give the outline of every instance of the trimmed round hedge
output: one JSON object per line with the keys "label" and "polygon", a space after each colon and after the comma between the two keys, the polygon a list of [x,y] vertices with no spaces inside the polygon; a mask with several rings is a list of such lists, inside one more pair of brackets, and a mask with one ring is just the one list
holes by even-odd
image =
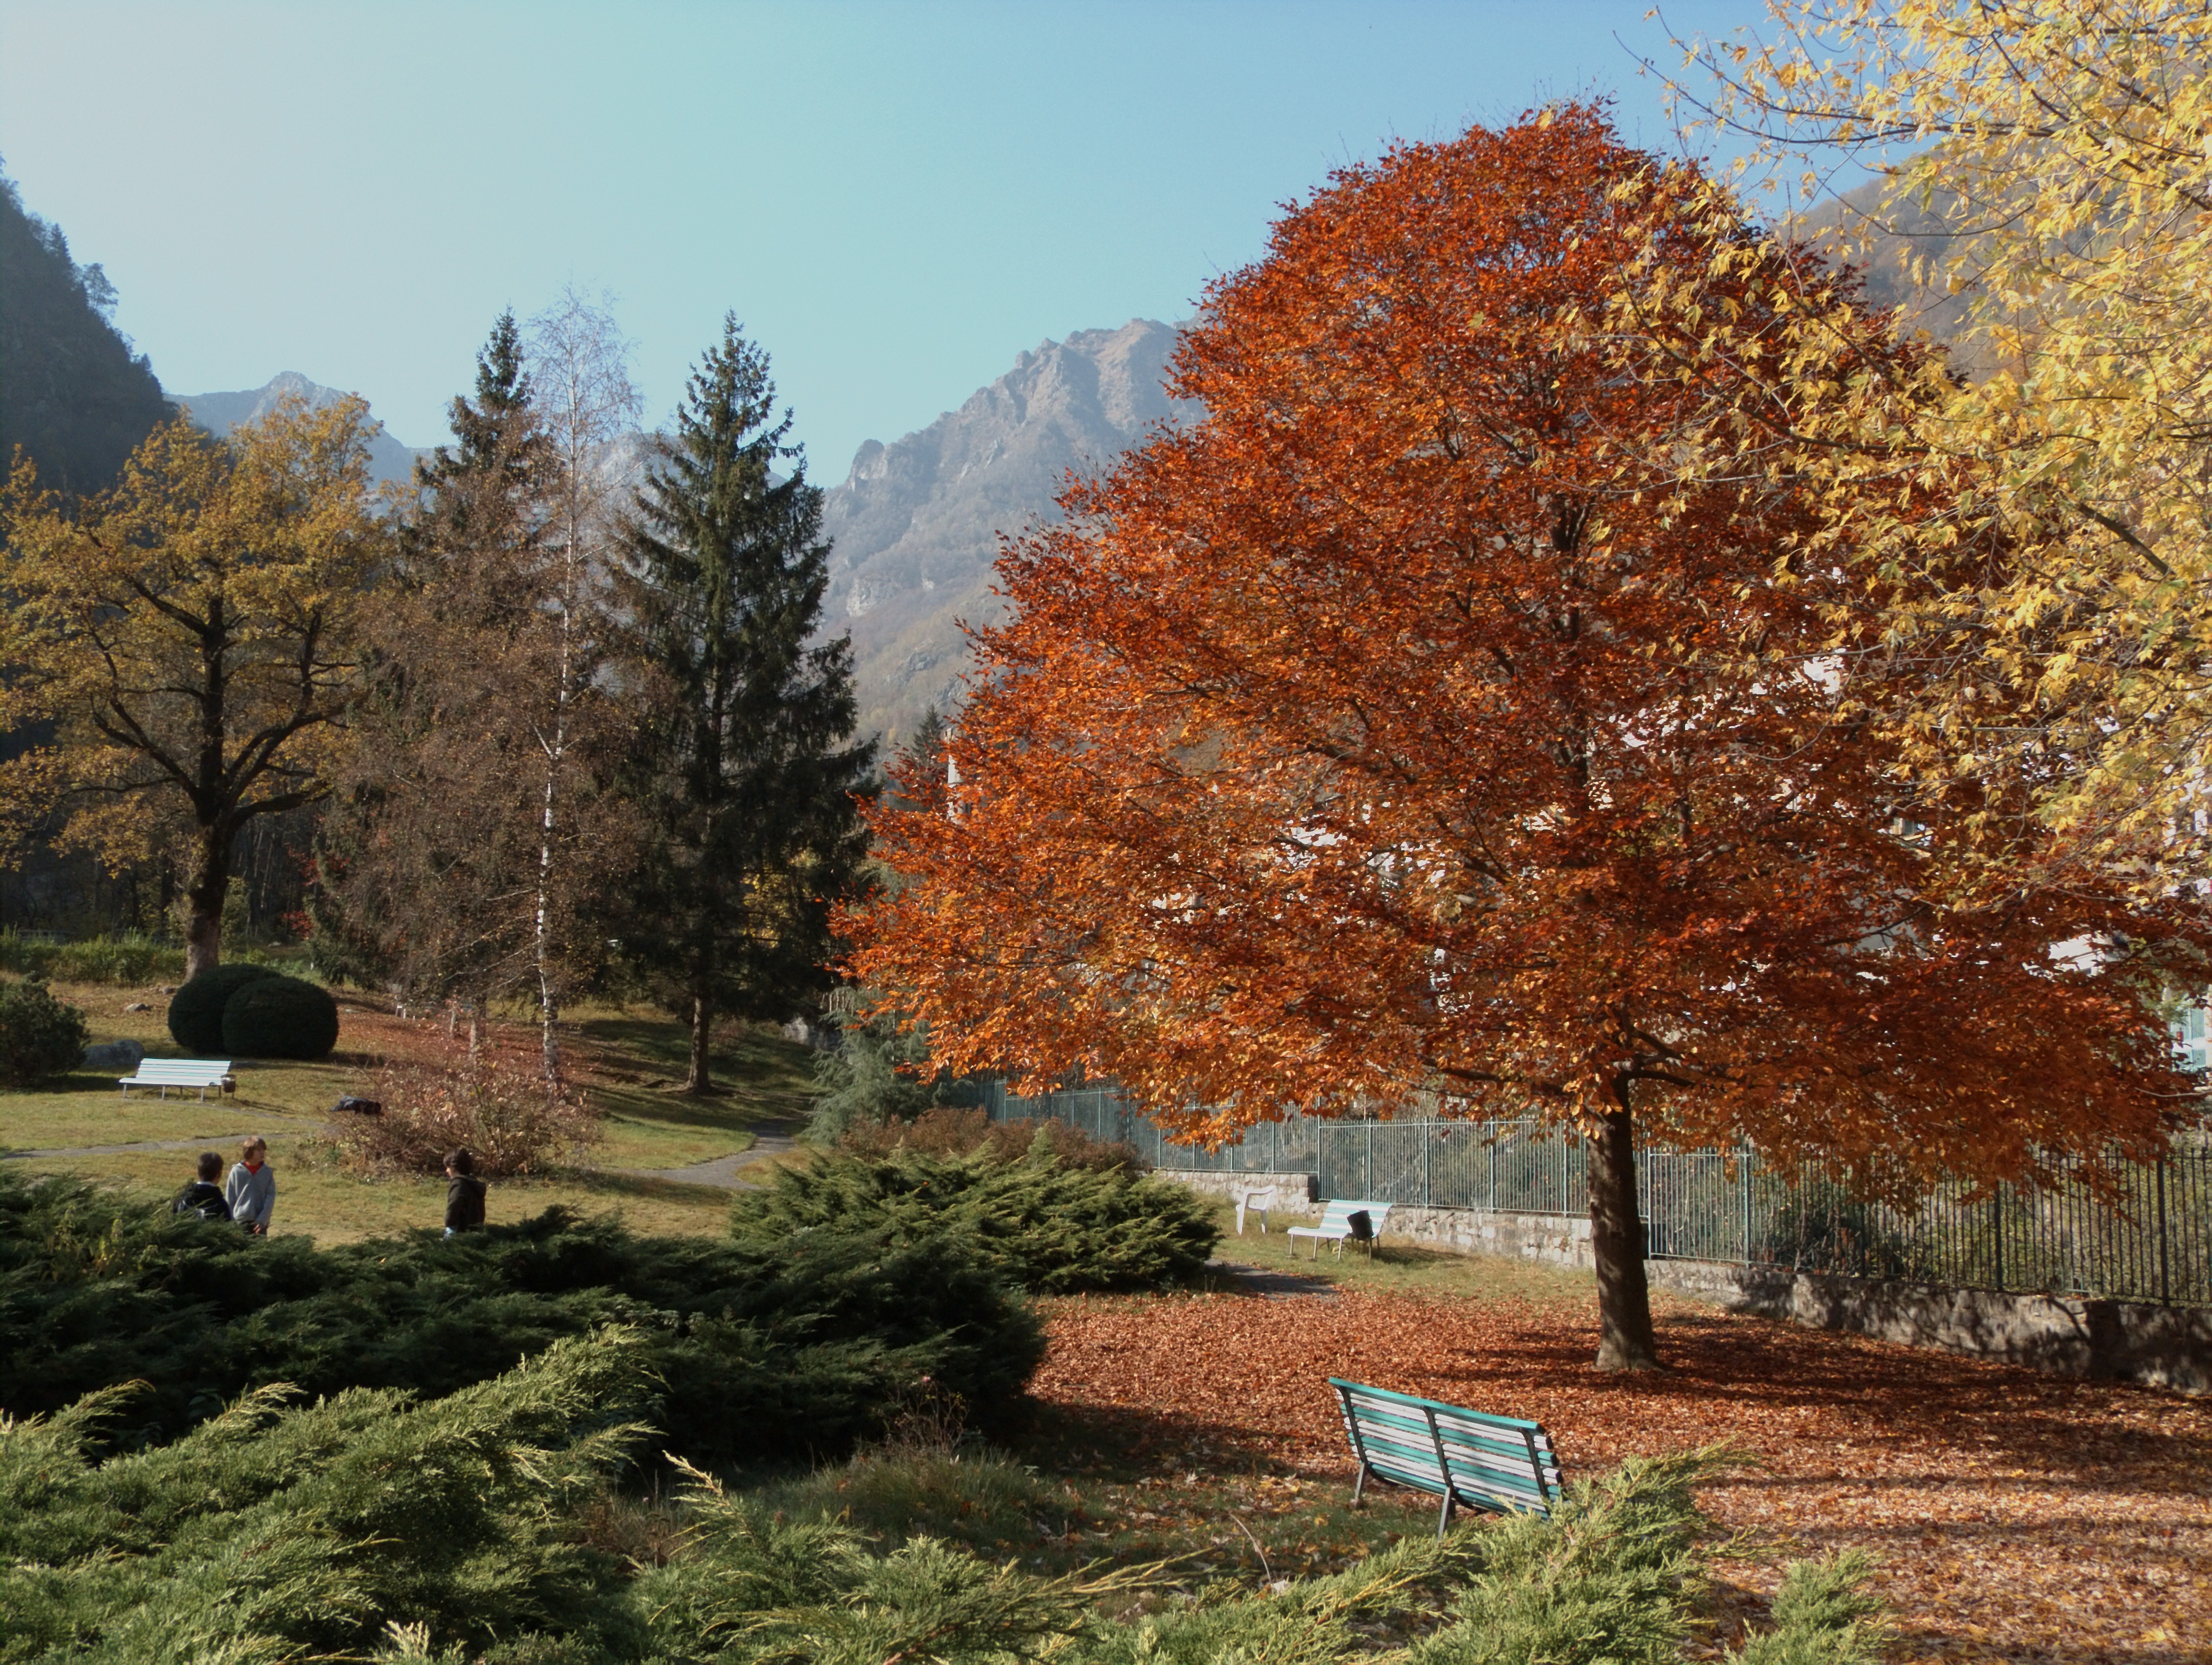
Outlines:
{"label": "trimmed round hedge", "polygon": [[167,1027],[177,1044],[198,1055],[216,1055],[224,1050],[223,1014],[233,995],[252,983],[278,978],[281,974],[263,965],[233,964],[218,966],[188,980],[172,998],[167,1013]]}
{"label": "trimmed round hedge", "polygon": [[330,1053],[339,1034],[339,1019],[335,1002],[327,990],[316,984],[289,977],[277,976],[249,983],[233,995],[223,1011],[222,1027],[223,1048],[234,1055],[260,1058],[319,1059]]}

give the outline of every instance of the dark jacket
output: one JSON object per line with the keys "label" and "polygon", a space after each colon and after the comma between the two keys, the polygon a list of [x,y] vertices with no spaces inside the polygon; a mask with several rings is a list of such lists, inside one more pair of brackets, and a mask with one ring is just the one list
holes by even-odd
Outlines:
{"label": "dark jacket", "polygon": [[207,1220],[231,1220],[233,1216],[222,1188],[210,1182],[195,1180],[182,1190],[173,1202],[173,1212],[179,1214],[195,1214]]}
{"label": "dark jacket", "polygon": [[471,1175],[456,1175],[450,1178],[445,1225],[449,1231],[458,1232],[476,1229],[484,1224],[486,1187],[483,1182]]}

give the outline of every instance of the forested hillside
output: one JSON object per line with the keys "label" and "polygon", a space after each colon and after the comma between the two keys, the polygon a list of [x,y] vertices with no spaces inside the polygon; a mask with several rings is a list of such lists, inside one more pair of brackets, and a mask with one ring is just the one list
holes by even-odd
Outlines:
{"label": "forested hillside", "polygon": [[82,493],[111,483],[131,450],[169,411],[150,365],[111,324],[117,294],[97,263],[77,266],[61,228],[26,210],[15,183],[0,177],[0,457],[9,457],[19,445],[36,462],[43,482]]}

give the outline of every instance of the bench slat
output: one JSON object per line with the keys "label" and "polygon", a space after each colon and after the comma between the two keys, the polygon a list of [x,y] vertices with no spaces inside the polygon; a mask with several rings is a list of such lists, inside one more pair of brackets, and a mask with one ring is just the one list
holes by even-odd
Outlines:
{"label": "bench slat", "polygon": [[1561,1472],[1548,1435],[1535,1421],[1498,1416],[1331,1377],[1349,1441],[1361,1466],[1361,1486],[1369,1475],[1444,1498],[1438,1529],[1440,1536],[1457,1503],[1502,1511],[1530,1511],[1547,1514],[1562,1481]]}
{"label": "bench slat", "polygon": [[135,1075],[117,1077],[125,1099],[131,1086],[153,1086],[164,1090],[169,1086],[200,1089],[203,1098],[209,1087],[220,1088],[231,1074],[232,1060],[186,1060],[148,1058],[141,1062]]}

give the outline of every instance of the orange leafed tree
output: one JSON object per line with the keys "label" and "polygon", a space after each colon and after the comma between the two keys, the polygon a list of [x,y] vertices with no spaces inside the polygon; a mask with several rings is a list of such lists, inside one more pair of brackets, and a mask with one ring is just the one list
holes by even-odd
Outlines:
{"label": "orange leafed tree", "polygon": [[[1942,1172],[2031,1180],[2076,1154],[2156,1147],[2188,1090],[2150,998],[2207,938],[2200,902],[2130,903],[2124,884],[2045,888],[2032,878],[2045,837],[2020,803],[2033,783],[1912,784],[1874,720],[1924,670],[1882,641],[1883,585],[1939,582],[1873,549],[1837,550],[1811,503],[1833,486],[1808,401],[1922,397],[1940,377],[1814,260],[1759,243],[1702,179],[1620,146],[1601,111],[1571,106],[1346,170],[1278,225],[1265,260],[1218,283],[1177,360],[1178,391],[1207,412],[1065,498],[1066,520],[1012,542],[1000,564],[1012,616],[976,638],[981,669],[951,747],[951,783],[916,770],[873,812],[880,852],[905,881],[851,916],[854,971],[926,1022],[945,1066],[1112,1077],[1188,1136],[1218,1141],[1293,1107],[1326,1115],[1435,1093],[1468,1112],[1537,1113],[1586,1138],[1604,1367],[1655,1365],[1634,1178],[1637,1143],[1734,1144],[1850,1164],[1866,1183],[1905,1186]],[[1852,489],[1885,493],[1883,526],[1962,484],[1856,466]],[[1960,548],[1960,578],[2008,557],[2001,548]]]}

